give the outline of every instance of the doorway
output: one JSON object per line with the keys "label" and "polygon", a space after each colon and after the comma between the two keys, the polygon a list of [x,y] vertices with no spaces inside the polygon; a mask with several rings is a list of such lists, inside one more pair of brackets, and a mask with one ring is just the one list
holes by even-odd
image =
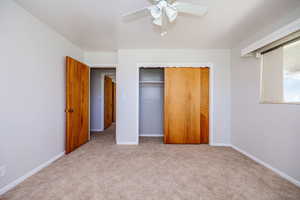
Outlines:
{"label": "doorway", "polygon": [[115,138],[116,101],[116,68],[91,68],[90,75],[90,129],[91,139],[94,139],[97,135],[102,134],[113,134],[113,138]]}
{"label": "doorway", "polygon": [[116,98],[116,68],[91,68],[85,64],[70,57],[66,57],[66,110],[65,108],[66,116],[66,154],[70,153],[91,140],[99,139],[100,136],[105,137],[106,141],[115,142]]}

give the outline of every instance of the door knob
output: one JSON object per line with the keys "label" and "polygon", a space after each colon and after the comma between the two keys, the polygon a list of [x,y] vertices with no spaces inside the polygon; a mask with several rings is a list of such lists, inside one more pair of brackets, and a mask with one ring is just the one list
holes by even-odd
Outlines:
{"label": "door knob", "polygon": [[74,111],[74,109],[66,109],[65,112],[68,113],[73,113]]}

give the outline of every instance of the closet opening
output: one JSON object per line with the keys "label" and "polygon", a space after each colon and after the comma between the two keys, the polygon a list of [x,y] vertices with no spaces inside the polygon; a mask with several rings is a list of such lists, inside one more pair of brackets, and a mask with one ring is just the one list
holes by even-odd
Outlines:
{"label": "closet opening", "polygon": [[210,92],[210,67],[178,67],[146,68],[139,68],[139,135],[140,143],[158,141],[167,144],[209,144]]}
{"label": "closet opening", "polygon": [[116,68],[91,68],[90,73],[90,139],[93,140],[103,139],[104,140],[115,143],[115,139],[116,131],[115,133],[116,109]]}
{"label": "closet opening", "polygon": [[163,143],[164,131],[164,72],[164,68],[140,68],[139,73],[139,131],[140,143],[154,141]]}

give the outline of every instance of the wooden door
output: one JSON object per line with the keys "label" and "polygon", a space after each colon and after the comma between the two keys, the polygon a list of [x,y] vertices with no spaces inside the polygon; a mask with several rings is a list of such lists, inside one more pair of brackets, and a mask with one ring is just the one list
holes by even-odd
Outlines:
{"label": "wooden door", "polygon": [[113,120],[113,91],[112,80],[110,77],[106,76],[105,75],[104,88],[104,127],[105,129],[109,127],[112,124]]}
{"label": "wooden door", "polygon": [[201,72],[201,88],[200,93],[201,97],[200,102],[200,114],[201,112],[200,121],[201,126],[200,128],[201,132],[200,137],[200,143],[203,144],[209,144],[209,100],[210,102],[209,93],[209,76],[210,78],[209,72],[209,68],[207,67],[205,68],[200,68]]}
{"label": "wooden door", "polygon": [[164,115],[164,142],[167,144],[193,144],[208,143],[208,105],[209,101],[208,86],[208,68],[165,68],[165,84]]}
{"label": "wooden door", "polygon": [[113,105],[112,103],[113,107],[113,120],[111,121],[115,122],[116,120],[116,83],[114,83],[112,84],[113,88]]}
{"label": "wooden door", "polygon": [[89,137],[89,67],[86,65],[67,56],[66,61],[66,122],[66,153],[70,153],[80,146],[84,144],[88,141]]}

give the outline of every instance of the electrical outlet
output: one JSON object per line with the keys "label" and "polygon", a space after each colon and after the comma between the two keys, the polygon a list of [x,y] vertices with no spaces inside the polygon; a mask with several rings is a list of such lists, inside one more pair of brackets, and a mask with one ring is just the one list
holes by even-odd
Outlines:
{"label": "electrical outlet", "polygon": [[0,177],[1,177],[5,176],[6,172],[6,166],[4,165],[2,166],[0,166]]}

